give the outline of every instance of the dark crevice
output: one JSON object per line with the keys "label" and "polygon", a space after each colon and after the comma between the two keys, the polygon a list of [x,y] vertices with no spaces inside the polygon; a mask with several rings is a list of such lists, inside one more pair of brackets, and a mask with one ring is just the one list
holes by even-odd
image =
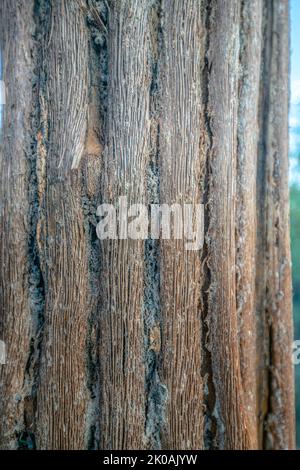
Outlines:
{"label": "dark crevice", "polygon": [[[85,231],[87,239],[89,264],[88,272],[89,278],[89,294],[91,307],[88,321],[87,342],[87,387],[89,391],[90,397],[86,423],[86,436],[87,448],[91,450],[98,450],[100,445],[100,409],[101,395],[99,346],[100,342],[100,327],[99,323],[100,301],[100,284],[101,264],[100,243],[96,233],[97,219],[96,215],[97,207],[101,202],[99,161],[101,154],[90,153],[94,149],[88,146],[85,150],[82,166],[82,203]],[[109,26],[109,4],[105,1],[87,0],[87,26],[89,33],[89,76],[89,115],[88,130],[92,129],[96,134],[103,150],[105,143],[107,120],[108,80],[108,54],[107,37]]]}
{"label": "dark crevice", "polygon": [[211,283],[211,273],[209,263],[210,244],[208,235],[210,224],[210,205],[211,175],[210,161],[213,142],[213,136],[210,109],[209,106],[209,85],[211,69],[211,64],[209,56],[210,48],[211,21],[212,9],[211,2],[207,1],[203,3],[202,12],[202,22],[205,27],[205,35],[204,42],[205,46],[203,54],[202,85],[202,94],[204,133],[200,143],[206,151],[200,153],[203,153],[202,187],[204,210],[204,241],[201,259],[202,273],[201,272],[202,281],[200,306],[202,325],[202,364],[201,369],[204,385],[203,389],[204,411],[204,445],[205,449],[213,449],[217,448],[216,438],[217,430],[217,423],[214,414],[215,403],[216,399],[213,378],[212,353],[211,348],[209,306],[209,294]]}
{"label": "dark crevice", "polygon": [[146,389],[145,434],[148,446],[152,449],[161,449],[161,434],[164,430],[165,418],[165,407],[167,396],[167,392],[166,387],[160,382],[159,372],[161,356],[161,319],[160,296],[160,287],[159,246],[158,240],[145,240],[145,259],[144,280],[145,284],[144,291],[144,325],[146,377],[145,376]]}
{"label": "dark crevice", "polygon": [[88,245],[90,250],[89,255],[89,277],[91,312],[88,320],[87,339],[87,374],[88,380],[87,385],[90,395],[90,400],[87,421],[87,445],[88,449],[95,449],[99,448],[99,411],[100,379],[99,373],[100,367],[100,362],[98,350],[99,338],[99,323],[98,319],[99,305],[99,294],[100,266],[99,241],[95,235],[96,231],[94,222],[89,219],[95,216],[91,214],[86,216],[85,224],[86,230],[86,235],[88,239]]}
{"label": "dark crevice", "polygon": [[87,342],[86,346],[87,354],[87,387],[89,391],[90,397],[86,427],[86,439],[88,449],[97,449],[99,446],[99,407],[100,379],[99,374],[100,362],[98,350],[99,338],[99,311],[100,273],[101,269],[100,262],[100,254],[99,241],[96,235],[96,218],[97,198],[93,199],[88,196],[85,191],[84,180],[83,177],[82,192],[82,203],[84,214],[84,222],[85,232],[87,240],[89,265],[88,269],[89,283],[89,303],[91,308],[88,320],[87,331]]}
{"label": "dark crevice", "polygon": [[272,407],[272,393],[271,395],[273,377],[272,376],[272,368],[273,346],[273,341],[272,326],[270,323],[268,326],[268,342],[269,348],[268,352],[269,362],[266,366],[268,367],[268,390],[267,411],[264,419],[263,449],[267,450],[273,448],[273,444],[269,427],[269,418],[271,413]]}
{"label": "dark crevice", "polygon": [[24,375],[24,429],[17,434],[18,448],[31,450],[36,448],[35,437],[35,425],[38,380],[39,382],[39,369],[40,353],[43,334],[45,299],[46,288],[40,250],[38,245],[37,234],[39,221],[42,216],[42,203],[39,185],[38,169],[41,147],[46,153],[46,131],[47,123],[44,122],[40,104],[40,98],[44,81],[43,70],[43,51],[41,46],[49,21],[49,4],[43,0],[36,0],[34,6],[34,12],[35,30],[33,38],[33,55],[35,63],[33,89],[32,124],[31,133],[32,137],[28,159],[29,165],[28,196],[30,209],[29,213],[28,262],[29,295],[31,314],[31,336],[29,346],[28,357]]}
{"label": "dark crevice", "polygon": [[[261,130],[259,144],[257,178],[258,183],[257,204],[259,217],[258,224],[258,238],[263,237],[263,246],[258,248],[258,253],[265,252],[265,270],[264,279],[265,285],[264,297],[268,305],[259,305],[260,312],[264,312],[263,318],[265,335],[264,340],[265,348],[264,353],[266,356],[264,365],[267,371],[266,386],[267,384],[267,402],[263,414],[259,417],[262,424],[262,444],[264,449],[268,448],[269,442],[268,425],[269,417],[272,412],[272,351],[273,347],[272,340],[272,319],[269,310],[269,292],[267,276],[268,266],[268,253],[269,249],[268,242],[268,209],[267,204],[268,196],[268,191],[272,190],[267,183],[268,177],[268,170],[267,159],[269,132],[269,117],[271,96],[270,77],[273,49],[273,0],[265,4],[264,13],[263,35],[264,41],[262,66],[261,75],[261,88],[260,92],[261,96],[260,102],[261,106],[260,112],[261,116]],[[256,262],[261,263],[260,258]]]}
{"label": "dark crevice", "polygon": [[[110,13],[108,3],[104,1],[89,0],[88,4],[87,23],[91,37],[91,44],[95,57],[97,57],[97,63],[92,60],[90,64],[92,74],[90,86],[93,87],[97,87],[99,98],[99,116],[101,125],[100,128],[101,135],[99,137],[102,144],[105,144],[108,102],[108,47],[107,43],[108,39],[109,17]],[[100,18],[105,30],[99,23],[99,17]]]}
{"label": "dark crevice", "polygon": [[[165,426],[165,409],[167,397],[167,389],[160,379],[159,372],[161,361],[161,335],[162,325],[160,295],[160,247],[159,240],[147,239],[144,245],[144,296],[143,305],[145,360],[145,392],[146,396],[145,419],[145,437],[147,449],[161,449],[162,445],[161,441]],[[152,56],[152,76],[150,90],[150,116],[151,120],[150,133],[150,156],[146,175],[147,181],[147,198],[150,212],[150,204],[159,204],[160,194],[159,184],[160,180],[159,169],[159,122],[158,118],[159,86],[159,52],[161,48],[162,41],[161,18],[161,1],[155,1],[149,13],[154,32],[151,36]]]}

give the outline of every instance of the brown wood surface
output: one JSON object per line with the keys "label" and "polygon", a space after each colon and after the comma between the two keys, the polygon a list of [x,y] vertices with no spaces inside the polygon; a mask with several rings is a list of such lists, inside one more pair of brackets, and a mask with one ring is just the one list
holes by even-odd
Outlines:
{"label": "brown wood surface", "polygon": [[[291,355],[292,333],[288,182],[289,1],[283,0],[27,0],[0,1],[0,37],[2,76],[6,86],[6,100],[0,146],[0,337],[7,345],[7,363],[0,366],[0,447],[6,449],[293,449],[295,444],[293,371]],[[186,240],[99,240],[96,234],[97,208],[100,203],[118,204],[120,196],[127,196],[128,203],[204,204],[204,246],[194,252],[185,249]]]}

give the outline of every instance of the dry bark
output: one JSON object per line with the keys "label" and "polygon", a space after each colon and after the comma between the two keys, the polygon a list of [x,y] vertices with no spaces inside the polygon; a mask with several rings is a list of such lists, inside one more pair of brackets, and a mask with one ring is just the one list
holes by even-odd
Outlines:
{"label": "dry bark", "polygon": [[33,76],[32,48],[33,44],[31,33],[34,27],[33,16],[33,1],[16,2],[4,1],[1,5],[1,29],[0,33],[1,43],[1,52],[3,64],[2,78],[6,85],[6,110],[1,131],[1,205],[0,223],[1,233],[1,338],[6,344],[8,363],[1,366],[1,448],[15,448],[17,439],[21,434],[27,393],[27,363],[30,353],[30,346],[32,323],[31,314],[31,279],[30,264],[32,256],[29,247],[30,228],[29,203],[30,199],[29,186],[30,174],[31,114],[33,92],[31,83]]}
{"label": "dry bark", "polygon": [[293,448],[295,423],[294,408],[294,386],[292,361],[290,359],[293,334],[291,311],[291,283],[289,229],[288,152],[288,88],[289,60],[287,52],[289,48],[289,36],[288,21],[289,15],[288,2],[280,0],[276,2],[266,1],[264,5],[264,41],[261,100],[260,105],[261,122],[260,129],[261,134],[258,161],[258,211],[257,288],[257,297],[259,361],[258,391],[259,391],[258,403],[265,406],[260,412],[260,419],[263,418],[261,433],[262,445],[266,448]]}
{"label": "dry bark", "polygon": [[[201,40],[201,13],[198,2],[162,1],[161,14],[163,18],[162,51],[159,64],[160,105],[159,128],[159,156],[160,196],[162,202],[169,204],[182,203],[200,204],[200,151],[199,146],[201,127],[201,89],[200,85],[201,75]],[[185,250],[186,239],[181,240],[162,240],[160,254],[162,345],[163,350],[161,379],[167,390],[168,395],[167,408],[165,412],[166,432],[163,436],[163,446],[172,449],[180,448],[193,449],[203,448],[203,415],[202,411],[203,379],[201,375],[201,324],[199,312],[200,292],[200,271],[201,261],[198,250]]]}
{"label": "dry bark", "polygon": [[36,415],[36,437],[39,448],[77,449],[85,446],[84,425],[88,399],[86,376],[86,328],[89,311],[88,282],[88,250],[82,203],[82,190],[81,173],[77,171],[84,148],[87,120],[88,98],[88,39],[84,13],[77,4],[65,0],[53,3],[48,19],[50,28],[45,36],[42,54],[46,81],[40,88],[40,113],[42,129],[37,137],[37,187],[39,204],[36,236],[45,293],[43,319],[43,335],[40,347],[38,382],[36,393],[37,404]]}
{"label": "dry bark", "polygon": [[[144,439],[145,405],[144,331],[143,320],[143,282],[144,248],[143,240],[101,240],[101,253],[102,279],[100,317],[100,346],[99,351],[102,389],[101,394],[101,418],[100,445],[104,448],[142,448]],[[108,55],[108,74],[112,79],[108,91],[107,139],[103,156],[102,189],[103,201],[117,205],[119,196],[127,196],[128,205],[145,202],[145,173],[149,149],[148,148],[150,123],[149,110],[150,91],[149,36],[149,2],[145,0],[130,0],[125,2],[112,2],[109,18],[109,31],[107,39]]]}
{"label": "dry bark", "polygon": [[[0,448],[92,449],[290,449],[294,447],[294,394],[291,356],[292,330],[288,195],[288,105],[289,27],[287,0],[103,0],[3,0],[0,4],[0,31],[3,77],[7,91],[0,152],[0,240],[1,248],[0,337],[7,345],[7,365],[1,365]],[[186,251],[186,240],[98,240],[96,234],[96,210],[100,202],[117,204],[120,196],[127,196],[127,203],[204,203],[205,246],[197,251]]]}

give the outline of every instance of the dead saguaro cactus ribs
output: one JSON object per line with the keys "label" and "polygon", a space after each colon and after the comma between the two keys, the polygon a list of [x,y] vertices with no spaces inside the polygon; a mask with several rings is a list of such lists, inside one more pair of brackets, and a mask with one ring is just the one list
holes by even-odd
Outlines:
{"label": "dead saguaro cactus ribs", "polygon": [[[8,449],[291,449],[295,446],[289,225],[288,158],[289,3],[284,0],[0,0],[1,79],[6,98],[1,110],[0,170],[0,363],[0,448]],[[190,250],[184,238],[163,236],[155,237],[98,236],[103,204],[114,206],[123,235],[124,221],[117,202],[124,199],[136,210],[138,203],[149,217],[153,205],[201,207],[202,243]],[[128,226],[137,216],[126,212]],[[174,226],[176,210],[168,214]]]}

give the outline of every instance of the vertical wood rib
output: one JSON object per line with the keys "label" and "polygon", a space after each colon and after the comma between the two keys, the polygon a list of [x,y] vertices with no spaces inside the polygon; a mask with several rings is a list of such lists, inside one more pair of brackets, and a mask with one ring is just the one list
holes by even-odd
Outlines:
{"label": "vertical wood rib", "polygon": [[77,3],[64,0],[53,0],[51,4],[51,13],[49,35],[45,40],[44,49],[44,65],[46,85],[41,84],[41,114],[44,118],[43,127],[43,138],[46,143],[44,151],[38,153],[38,168],[45,168],[44,172],[39,171],[38,176],[40,192],[40,212],[37,235],[45,285],[44,335],[42,344],[38,391],[37,396],[37,444],[39,449],[79,449],[85,447],[85,416],[88,398],[86,384],[86,335],[89,306],[87,302],[88,280],[88,257],[86,236],[81,201],[81,176],[79,170],[74,169],[79,163],[84,145],[88,104],[87,81],[88,66],[87,62],[88,46],[84,15]]}
{"label": "vertical wood rib", "polygon": [[[145,409],[145,378],[144,355],[143,295],[144,244],[142,240],[128,240],[101,240],[102,290],[100,328],[101,412],[100,446],[106,449],[140,449],[144,447]],[[119,196],[127,196],[128,204],[145,202],[145,169],[149,151],[148,147],[150,120],[149,116],[150,78],[149,55],[150,51],[148,18],[150,5],[147,0],[127,0],[111,2],[110,7],[108,42],[109,70],[107,143],[103,158],[102,183],[103,202],[117,205]]]}
{"label": "vertical wood rib", "polygon": [[210,69],[208,105],[211,121],[212,143],[209,157],[210,172],[208,204],[210,216],[210,221],[207,236],[209,264],[211,277],[209,293],[209,325],[212,359],[213,379],[216,396],[214,414],[216,418],[218,447],[229,449],[242,449],[249,448],[251,439],[245,421],[245,413],[241,394],[242,386],[240,362],[239,358],[238,325],[236,305],[235,240],[236,205],[236,178],[237,174],[236,163],[237,153],[236,148],[237,134],[238,94],[238,64],[240,1],[225,0],[221,2],[214,0],[211,4],[210,31],[210,48],[208,55]]}
{"label": "vertical wood rib", "polygon": [[240,62],[238,120],[237,136],[238,140],[237,161],[237,192],[236,225],[236,284],[238,328],[242,381],[242,388],[241,392],[245,412],[247,429],[251,439],[249,444],[252,449],[258,449],[257,392],[255,385],[256,381],[256,326],[255,303],[255,267],[256,233],[256,183],[258,124],[258,107],[260,72],[262,15],[262,0],[256,0],[252,2],[242,2],[241,10],[240,41]]}
{"label": "vertical wood rib", "polygon": [[[162,0],[162,50],[160,62],[160,93],[161,107],[159,143],[160,183],[160,193],[161,203],[200,204],[200,163],[201,65],[200,61],[201,45],[200,2],[192,0],[184,2],[178,1]],[[163,328],[162,335],[162,379],[168,393],[168,400],[166,414],[166,431],[162,438],[163,447],[171,449],[201,449],[203,445],[203,421],[201,363],[201,327],[199,306],[200,284],[200,260],[199,251],[186,251],[185,246],[186,240],[161,240],[161,312]]]}
{"label": "vertical wood rib", "polygon": [[294,383],[292,359],[292,346],[293,334],[291,298],[291,283],[289,227],[288,157],[288,87],[289,65],[289,3],[283,0],[264,0],[264,11],[264,62],[265,66],[262,71],[261,112],[261,136],[258,172],[258,206],[259,230],[258,234],[257,263],[260,268],[257,274],[258,344],[258,350],[265,362],[260,362],[265,374],[260,373],[258,377],[260,389],[264,390],[264,394],[260,396],[260,403],[264,402],[264,408],[260,410],[262,414],[261,433],[262,444],[265,448],[280,449],[293,449],[295,444],[294,439],[295,420],[294,411]]}
{"label": "vertical wood rib", "polygon": [[28,198],[29,164],[28,158],[30,154],[33,64],[32,51],[33,47],[32,32],[34,27],[33,18],[33,1],[14,2],[3,0],[0,6],[0,41],[2,60],[2,74],[6,87],[6,102],[1,132],[0,153],[0,198],[1,202],[0,219],[0,248],[1,252],[0,293],[0,339],[6,343],[6,365],[0,365],[1,396],[0,407],[1,422],[0,431],[1,448],[16,448],[24,426],[24,389],[25,372],[29,351],[31,328],[28,258],[29,230],[29,203]]}

